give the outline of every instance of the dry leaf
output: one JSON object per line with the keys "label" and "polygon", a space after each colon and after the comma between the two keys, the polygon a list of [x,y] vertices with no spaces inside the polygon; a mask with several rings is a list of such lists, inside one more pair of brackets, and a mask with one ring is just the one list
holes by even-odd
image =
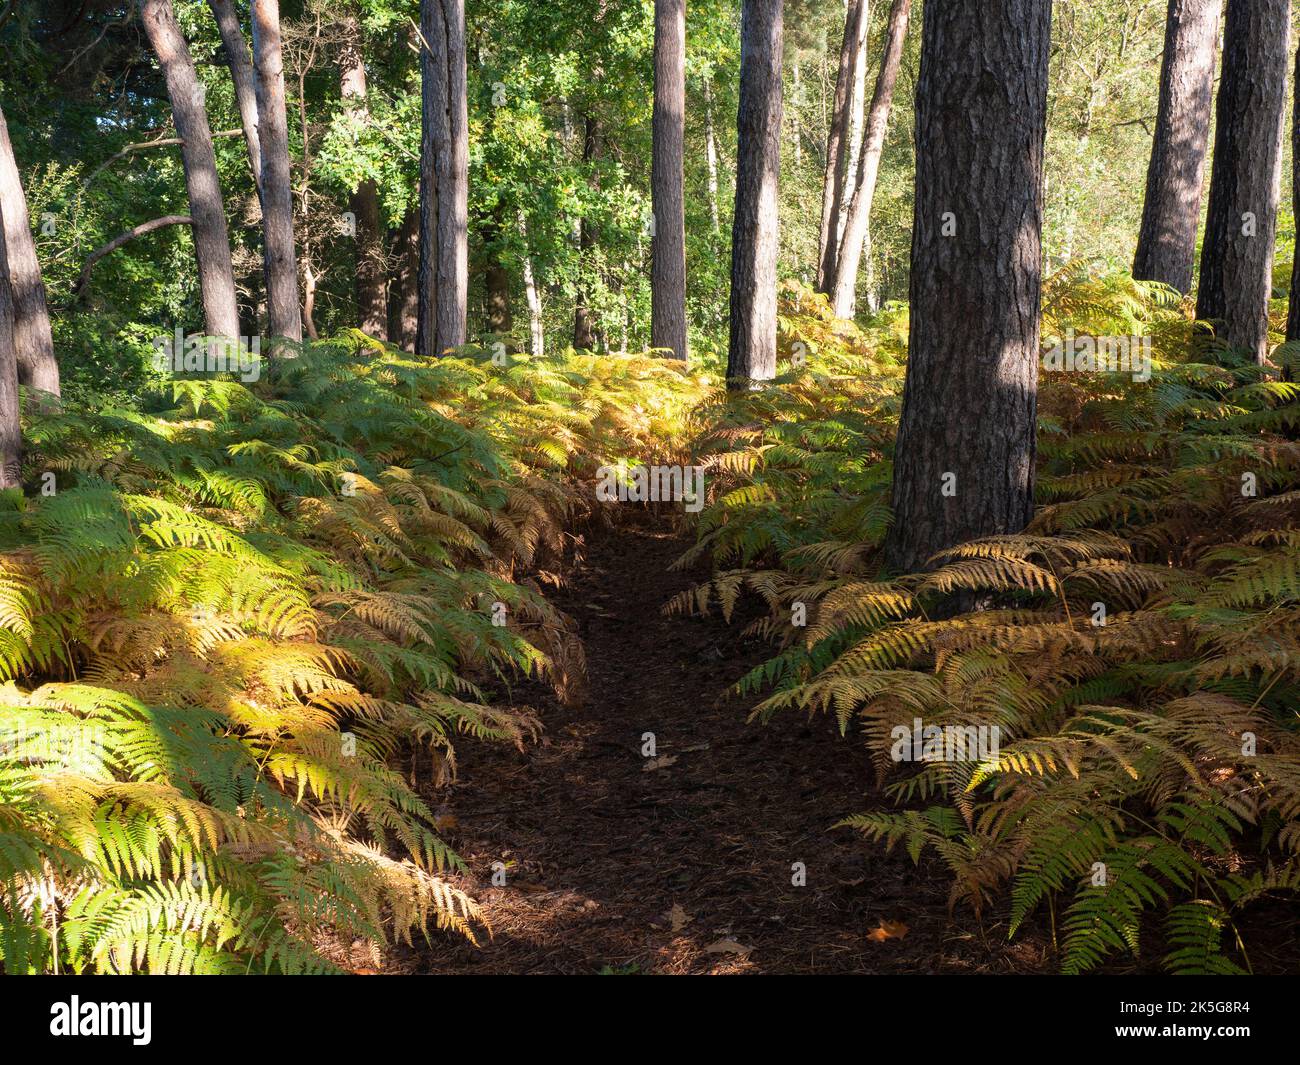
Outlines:
{"label": "dry leaf", "polygon": [[751,947],[745,946],[730,938],[724,938],[703,948],[705,953],[726,953],[746,956],[752,951]]}
{"label": "dry leaf", "polygon": [[878,928],[868,933],[867,939],[877,942],[884,942],[890,939],[901,938],[905,937],[909,930],[909,926],[902,922],[891,922],[882,920]]}
{"label": "dry leaf", "polygon": [[694,919],[691,915],[687,914],[679,904],[674,904],[670,911],[661,918],[670,925],[672,932],[677,933]]}
{"label": "dry leaf", "polygon": [[651,771],[670,766],[677,762],[677,756],[671,755],[666,755],[658,758],[651,759],[642,767],[642,771]]}

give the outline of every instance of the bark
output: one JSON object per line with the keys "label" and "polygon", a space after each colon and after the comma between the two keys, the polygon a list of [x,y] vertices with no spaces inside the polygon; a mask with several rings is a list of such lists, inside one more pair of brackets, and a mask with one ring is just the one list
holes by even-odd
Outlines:
{"label": "bark", "polygon": [[[382,341],[388,340],[385,291],[386,277],[386,261],[382,238],[378,186],[374,180],[368,178],[361,181],[350,199],[350,207],[355,219],[356,239],[355,281],[359,328],[363,332]],[[362,130],[369,122],[366,74],[364,64],[360,28],[356,18],[349,15],[345,20],[344,46],[340,60],[340,88],[345,114],[354,130]]]}
{"label": "bark", "polygon": [[0,232],[6,251],[5,275],[9,280],[13,339],[20,382],[31,390],[56,396],[60,394],[59,366],[55,357],[46,294],[31,229],[28,209],[4,114],[0,110],[0,211],[3,228]]}
{"label": "bark", "polygon": [[[597,324],[595,315],[588,303],[588,294],[580,279],[575,302],[574,331],[573,346],[575,350],[598,350],[603,334]],[[602,147],[602,132],[598,118],[588,113],[584,125],[583,162],[590,168],[600,156]],[[589,267],[590,252],[596,245],[597,234],[595,228],[584,214],[580,223],[579,244],[580,270]],[[590,179],[594,188],[599,186],[599,176],[592,170]]]}
{"label": "bark", "polygon": [[652,280],[651,347],[670,352],[672,358],[687,360],[685,215],[684,206],[685,0],[655,0],[654,92],[652,166],[652,203],[655,228],[652,240]]}
{"label": "bark", "polygon": [[206,332],[209,336],[234,339],[240,332],[232,255],[210,128],[201,87],[185,41],[174,16],[170,0],[141,0],[140,8],[144,29],[164,74],[177,133],[182,140],[182,153]]}
{"label": "bark", "polygon": [[506,343],[509,350],[514,350],[512,335],[514,324],[510,295],[510,274],[503,261],[499,250],[504,231],[504,206],[499,200],[482,232],[485,262],[484,274],[486,331],[493,337]]}
{"label": "bark", "polygon": [[232,0],[208,0],[222,39],[232,79],[237,107],[239,111],[251,171],[260,201],[262,193],[262,177],[255,80],[252,56]]}
{"label": "bark", "polygon": [[921,64],[916,97],[916,168],[910,291],[910,337],[903,402],[894,460],[893,522],[886,546],[887,564],[900,572],[921,569],[934,553],[972,538],[1021,531],[1032,516],[1041,281],[1041,231],[1051,0],[983,0],[978,4],[925,4]]}
{"label": "bark", "polygon": [[101,259],[131,241],[160,229],[176,225],[193,225],[193,217],[186,215],[167,215],[144,222],[118,235],[98,248],[87,258],[71,291],[71,296],[74,301],[87,284],[94,267]]}
{"label": "bark", "polygon": [[288,147],[286,102],[279,18],[279,0],[252,0],[253,49],[256,79],[256,95],[263,181],[264,264],[268,325],[270,337],[300,343],[303,336],[293,218],[293,198]]}
{"label": "bark", "polygon": [[782,92],[783,0],[746,0],[742,6],[740,88],[735,203],[733,229],[730,308],[730,337],[727,374],[729,388],[744,388],[776,376],[778,210]]}
{"label": "bark", "polygon": [[869,232],[870,215],[892,103],[892,97],[900,66],[910,13],[911,0],[893,0],[887,26],[885,49],[867,117],[860,149],[853,194],[850,200],[831,288],[834,313],[841,318],[852,318],[855,312],[857,277]]}
{"label": "bark", "polygon": [[1220,0],[1169,0],[1156,124],[1148,170],[1144,206],[1133,271],[1134,278],[1164,282],[1185,294],[1191,289],[1206,149],[1209,133],[1218,32]]}
{"label": "bark", "polygon": [[[18,357],[15,333],[15,309],[2,227],[0,230],[0,489],[21,488],[22,443],[19,398]],[[7,205],[0,205],[0,221],[4,214]]]}
{"label": "bark", "polygon": [[843,43],[841,49],[827,145],[824,176],[816,281],[816,291],[826,292],[833,274],[838,247],[838,225],[847,166],[848,129],[857,61],[869,16],[869,0],[851,0],[847,8]]}
{"label": "bark", "polygon": [[394,343],[403,350],[414,353],[418,326],[419,273],[419,234],[420,214],[417,208],[408,212],[394,238],[393,272],[389,292],[389,329]]}
{"label": "bark", "polygon": [[525,250],[522,271],[529,316],[530,334],[530,354],[540,358],[544,353],[544,332],[541,301],[536,282],[531,255],[528,251],[528,235],[525,215],[521,209],[518,215],[520,230],[524,240]]}
{"label": "bark", "polygon": [[1216,110],[1215,144],[1196,313],[1198,319],[1216,323],[1219,335],[1230,347],[1247,351],[1262,365],[1268,354],[1267,321],[1279,187],[1290,21],[1289,0],[1229,0],[1226,11],[1223,63]]}
{"label": "bark", "polygon": [[428,358],[466,343],[468,291],[468,139],[466,48],[463,0],[421,0],[422,142],[421,146],[419,307],[416,352]]}
{"label": "bark", "polygon": [[[1289,293],[1288,314],[1285,339],[1289,344],[1300,340],[1300,255],[1294,255]],[[1293,106],[1292,147],[1292,186],[1293,204],[1300,204],[1300,93],[1295,93]],[[1289,364],[1283,366],[1283,380],[1293,380],[1298,376]],[[1296,58],[1296,80],[1292,85],[1300,85],[1300,50]],[[1293,352],[1288,359],[1293,363],[1298,357]]]}

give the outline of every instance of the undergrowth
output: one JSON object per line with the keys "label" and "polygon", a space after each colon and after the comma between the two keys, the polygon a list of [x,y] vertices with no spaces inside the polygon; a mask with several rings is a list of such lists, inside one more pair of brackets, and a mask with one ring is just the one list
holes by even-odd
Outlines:
{"label": "undergrowth", "polygon": [[[978,914],[1009,901],[1009,934],[1045,910],[1065,973],[1092,969],[1116,953],[1156,955],[1173,972],[1233,973],[1252,967],[1238,919],[1254,902],[1300,889],[1300,475],[1300,389],[1195,338],[1189,312],[1168,290],[1073,265],[1049,281],[1044,294],[1044,345],[1067,333],[1150,337],[1154,364],[1149,382],[1104,372],[1041,374],[1037,516],[1025,532],[957,546],[914,575],[885,572],[880,551],[888,527],[892,448],[901,394],[906,308],[889,310],[864,331],[834,321],[821,299],[792,288],[784,300],[781,376],[772,388],[699,413],[696,445],[715,475],[694,545],[678,565],[710,559],[713,577],[675,599],[671,610],[732,612],[742,594],[758,595],[768,610],[751,628],[778,643],[778,653],[739,682],[741,692],[768,692],[754,712],[763,721],[785,711],[832,714],[866,742],[886,792],[899,807],[850,815],[842,822],[886,847],[937,855],[952,876],[951,905],[968,904]],[[981,759],[902,761],[897,744],[919,718],[927,726],[983,727],[1001,739],[996,754]],[[979,608],[947,617],[954,600]]]}

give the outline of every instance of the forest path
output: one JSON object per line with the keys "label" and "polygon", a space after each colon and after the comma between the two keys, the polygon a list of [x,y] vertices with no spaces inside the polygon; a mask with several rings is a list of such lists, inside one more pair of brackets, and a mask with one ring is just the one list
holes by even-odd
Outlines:
{"label": "forest path", "polygon": [[[515,699],[537,698],[545,729],[541,742],[521,752],[468,741],[458,746],[459,780],[451,789],[425,795],[450,817],[443,836],[470,866],[472,877],[455,879],[481,902],[496,934],[477,948],[436,936],[433,945],[397,952],[388,971],[435,973],[979,972],[1032,971],[1044,964],[1040,947],[1005,945],[1005,927],[980,932],[967,910],[956,927],[946,913],[947,882],[938,868],[870,845],[848,830],[830,828],[841,816],[880,805],[864,749],[852,736],[840,737],[832,718],[779,717],[767,725],[745,721],[755,700],[732,695],[734,680],[771,653],[769,644],[741,638],[742,621],[663,615],[662,605],[697,578],[668,568],[688,545],[649,513],[612,529],[587,532],[585,557],[553,601],[577,620],[586,649],[590,686],[584,706],[564,708],[535,688]],[[649,770],[641,751],[645,732],[655,733],[659,765]],[[907,924],[900,938],[872,939],[882,922]],[[506,886],[490,886],[495,862],[506,862]],[[794,862],[806,866],[806,887],[792,884]]]}

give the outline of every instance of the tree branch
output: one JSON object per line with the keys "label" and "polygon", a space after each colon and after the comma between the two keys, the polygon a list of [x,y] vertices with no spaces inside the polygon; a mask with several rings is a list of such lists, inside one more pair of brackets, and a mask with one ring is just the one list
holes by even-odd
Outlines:
{"label": "tree branch", "polygon": [[85,262],[78,278],[71,291],[70,305],[76,301],[87,282],[94,267],[98,261],[130,241],[162,228],[174,225],[192,225],[192,218],[187,215],[167,215],[142,223],[120,234],[93,252]]}

